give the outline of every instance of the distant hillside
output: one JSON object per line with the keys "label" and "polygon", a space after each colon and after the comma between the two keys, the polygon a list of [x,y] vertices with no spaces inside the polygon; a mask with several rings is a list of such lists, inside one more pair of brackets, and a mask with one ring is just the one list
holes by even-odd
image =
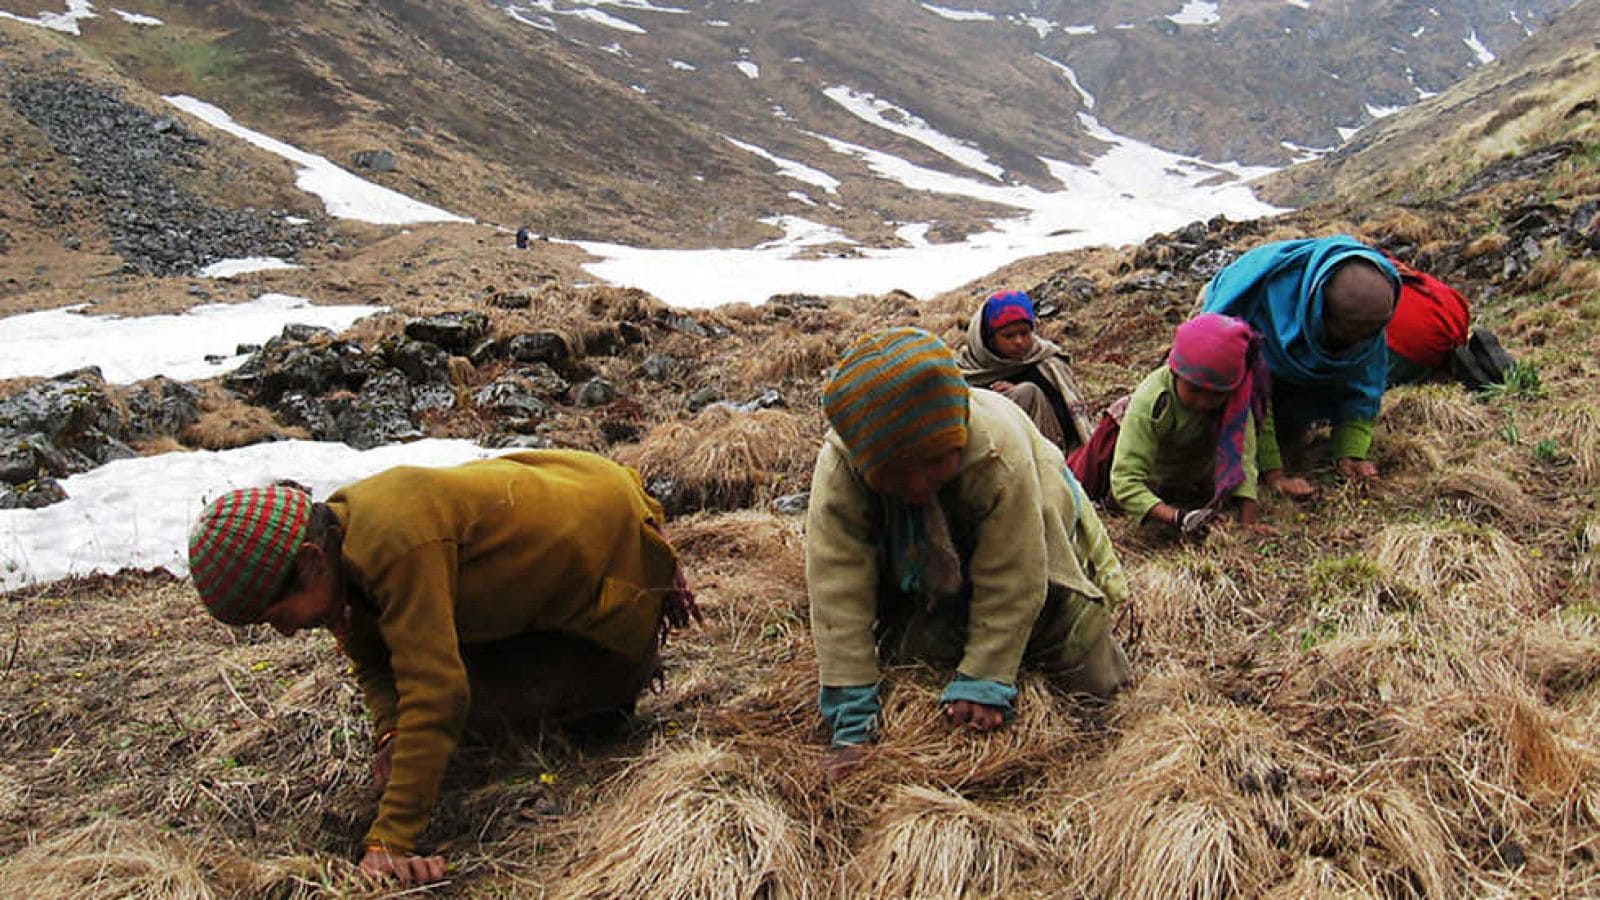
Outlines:
{"label": "distant hillside", "polygon": [[[1284,164],[1308,147],[1332,148],[1349,129],[1448,86],[1544,26],[1568,0],[1475,0],[1430,6],[1377,1],[1297,3],[1261,0],[1216,3],[976,0],[955,5],[878,0],[847,3],[779,2],[623,3],[519,2],[223,2],[151,4],[160,26],[134,24],[108,12],[79,22],[83,37],[69,39],[6,22],[4,33],[20,47],[55,54],[35,67],[103,68],[154,94],[186,93],[223,107],[245,124],[344,163],[361,150],[390,149],[398,168],[375,178],[406,193],[475,217],[571,236],[674,245],[748,243],[771,234],[757,219],[784,211],[838,226],[859,242],[890,243],[895,222],[933,222],[933,239],[958,237],[1001,210],[975,200],[907,189],[821,141],[822,136],[880,150],[933,169],[1045,188],[1055,187],[1042,158],[1086,162],[1104,149],[1079,116],[1129,136],[1210,160]],[[924,126],[985,155],[993,173],[975,172],[936,148],[854,115],[838,98],[883,103],[885,120]],[[780,176],[777,162],[729,143],[731,138],[838,178],[836,194]]]}

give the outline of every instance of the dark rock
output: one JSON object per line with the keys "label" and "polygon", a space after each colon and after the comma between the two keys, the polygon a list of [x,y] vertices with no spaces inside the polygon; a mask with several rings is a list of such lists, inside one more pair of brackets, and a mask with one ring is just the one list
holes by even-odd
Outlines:
{"label": "dark rock", "polygon": [[352,161],[355,167],[378,172],[390,172],[395,170],[397,166],[397,159],[393,152],[381,149],[360,151],[352,154]]}
{"label": "dark rock", "polygon": [[66,499],[68,495],[54,478],[43,477],[35,480],[17,484],[0,484],[0,509],[36,509],[51,505]]}
{"label": "dark rock", "polygon": [[771,503],[772,510],[781,515],[802,515],[808,510],[810,496],[808,491],[777,497]]}
{"label": "dark rock", "polygon": [[786,307],[796,309],[826,309],[828,304],[824,298],[818,296],[801,293],[772,294],[767,301],[767,305]]}
{"label": "dark rock", "polygon": [[[318,396],[337,390],[359,390],[378,365],[370,354],[357,344],[340,341],[320,341],[308,343],[286,336],[290,329],[286,328],[284,337],[275,338],[238,368],[223,378],[225,386],[244,395],[256,404],[271,406],[285,393],[300,392]],[[317,336],[330,334],[323,328]]]}
{"label": "dark rock", "polygon": [[696,337],[710,337],[710,332],[692,317],[685,315],[668,316],[667,325],[673,330]]}
{"label": "dark rock", "polygon": [[601,434],[607,442],[611,444],[637,442],[640,438],[641,433],[639,424],[621,420],[605,420],[600,425]]}
{"label": "dark rock", "polygon": [[621,321],[617,323],[617,332],[622,341],[629,345],[636,345],[644,343],[647,339],[647,333],[637,324],[630,321]]}
{"label": "dark rock", "polygon": [[685,408],[692,413],[697,413],[711,404],[722,400],[722,394],[714,387],[703,387],[692,392],[685,400]]}
{"label": "dark rock", "polygon": [[1237,259],[1238,252],[1227,248],[1215,248],[1201,252],[1189,263],[1188,270],[1190,274],[1201,280],[1208,281],[1225,267]]}
{"label": "dark rock", "polygon": [[279,336],[282,340],[303,343],[322,338],[332,339],[337,336],[330,328],[299,323],[291,323],[284,326]]}
{"label": "dark rock", "polygon": [[549,449],[554,445],[549,438],[543,435],[527,434],[516,434],[496,433],[485,440],[483,445],[492,449]]}
{"label": "dark rock", "polygon": [[390,366],[401,371],[413,384],[447,384],[450,380],[449,366],[450,354],[443,348],[430,342],[403,337],[386,341],[382,348],[384,358]]}
{"label": "dark rock", "polygon": [[736,411],[746,413],[761,409],[787,408],[787,401],[779,391],[769,388],[763,390],[758,396],[734,407]]}
{"label": "dark rock", "polygon": [[586,381],[577,388],[574,401],[578,406],[591,408],[609,405],[617,400],[618,394],[616,387],[606,379],[597,377]]}
{"label": "dark rock", "polygon": [[416,414],[432,411],[453,409],[458,401],[454,388],[447,384],[433,383],[433,384],[412,385],[411,392],[412,398],[411,411]]}
{"label": "dark rock", "polygon": [[666,380],[676,375],[681,367],[679,361],[674,357],[661,353],[654,353],[647,357],[640,365],[637,370],[637,374],[650,379],[659,381]]}
{"label": "dark rock", "polygon": [[526,309],[531,306],[532,298],[532,292],[527,289],[518,289],[507,292],[499,292],[489,295],[488,304],[494,307],[504,309]]}
{"label": "dark rock", "polygon": [[689,491],[678,481],[669,477],[664,476],[651,479],[645,484],[647,493],[661,503],[664,510],[669,516],[678,516],[692,511],[694,499]]}
{"label": "dark rock", "polygon": [[37,461],[45,465],[50,475],[63,476],[77,473],[112,460],[136,455],[121,441],[127,432],[127,424],[96,368],[66,374],[31,387],[0,402],[0,436],[24,438],[24,443],[37,444],[31,435],[39,435],[55,452],[39,447]]}
{"label": "dark rock", "polygon": [[550,415],[550,406],[536,394],[528,378],[513,374],[507,374],[479,389],[473,396],[474,403],[478,408],[502,417],[526,419],[541,421]]}
{"label": "dark rock", "polygon": [[409,383],[403,373],[389,368],[370,377],[358,395],[341,394],[329,400],[328,406],[337,424],[342,440],[347,444],[358,449],[369,449],[393,442],[411,440],[424,436],[409,417],[413,401]]}
{"label": "dark rock", "polygon": [[510,358],[523,362],[541,362],[559,370],[570,367],[574,361],[574,355],[566,340],[560,335],[554,332],[544,331],[518,335],[507,341],[506,352]]}
{"label": "dark rock", "polygon": [[490,327],[489,319],[485,314],[473,311],[454,311],[412,320],[405,327],[405,334],[413,339],[434,344],[454,354],[463,355],[487,335]]}
{"label": "dark rock", "polygon": [[272,407],[278,418],[286,424],[306,428],[314,439],[321,441],[340,440],[337,422],[323,401],[302,392],[295,391],[283,394]]}
{"label": "dark rock", "polygon": [[176,435],[197,421],[200,416],[201,391],[187,384],[159,376],[142,384],[124,400],[130,414],[126,430],[129,439],[143,439],[160,435]]}
{"label": "dark rock", "polygon": [[27,434],[17,434],[0,437],[0,482],[16,485],[31,481],[51,472],[65,473],[72,469],[74,463],[51,443],[45,435],[36,432]]}
{"label": "dark rock", "polygon": [[476,343],[468,352],[468,359],[476,366],[481,366],[495,358],[499,351],[499,344],[494,339],[486,338]]}

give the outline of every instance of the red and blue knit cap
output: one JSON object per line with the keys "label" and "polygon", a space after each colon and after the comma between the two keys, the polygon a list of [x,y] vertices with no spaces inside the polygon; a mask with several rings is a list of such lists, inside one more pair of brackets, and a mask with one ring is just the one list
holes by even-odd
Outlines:
{"label": "red and blue knit cap", "polygon": [[844,352],[823,390],[823,404],[827,420],[846,446],[851,463],[871,486],[886,466],[897,459],[931,457],[967,444],[970,390],[950,349],[934,335],[916,328],[903,327],[884,330],[863,336]]}
{"label": "red and blue knit cap", "polygon": [[188,544],[191,577],[205,607],[217,619],[229,625],[258,624],[288,578],[308,528],[313,504],[308,493],[288,486],[276,485],[269,487],[234,490],[208,503],[191,531]]}
{"label": "red and blue knit cap", "polygon": [[1001,291],[992,294],[985,300],[983,310],[983,322],[990,334],[1018,321],[1036,322],[1036,315],[1032,300],[1024,291]]}

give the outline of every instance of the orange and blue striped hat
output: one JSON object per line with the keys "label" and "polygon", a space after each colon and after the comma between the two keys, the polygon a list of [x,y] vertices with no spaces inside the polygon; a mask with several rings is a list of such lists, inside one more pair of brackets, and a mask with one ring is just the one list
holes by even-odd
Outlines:
{"label": "orange and blue striped hat", "polygon": [[309,525],[313,503],[306,492],[281,484],[268,487],[233,490],[208,503],[191,531],[188,543],[191,577],[205,607],[217,619],[232,626],[259,623],[287,580]]}
{"label": "orange and blue striped hat", "polygon": [[851,463],[871,486],[886,465],[898,458],[927,457],[966,446],[971,392],[950,349],[935,336],[918,328],[902,327],[879,331],[860,338],[844,352],[822,392],[826,417],[847,448]]}

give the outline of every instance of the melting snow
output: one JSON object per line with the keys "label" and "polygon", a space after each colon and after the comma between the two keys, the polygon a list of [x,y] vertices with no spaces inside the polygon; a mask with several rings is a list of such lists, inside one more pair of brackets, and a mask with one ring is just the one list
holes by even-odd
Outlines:
{"label": "melting snow", "polygon": [[169,103],[205,122],[299,165],[295,182],[300,188],[321,198],[329,215],[377,224],[404,224],[420,222],[467,222],[471,220],[420,202],[394,191],[361,179],[323,158],[239,125],[219,108],[191,97],[179,95],[164,97]]}
{"label": "melting snow", "polygon": [[129,317],[84,315],[87,303],[0,319],[0,377],[49,376],[94,364],[110,384],[127,384],[158,375],[181,380],[198,380],[225,374],[243,364],[247,356],[235,354],[239,344],[259,344],[279,334],[286,321],[343,330],[359,319],[386,310],[382,307],[365,305],[313,306],[307,299],[280,294],[266,294],[246,304],[201,304],[182,314]]}

